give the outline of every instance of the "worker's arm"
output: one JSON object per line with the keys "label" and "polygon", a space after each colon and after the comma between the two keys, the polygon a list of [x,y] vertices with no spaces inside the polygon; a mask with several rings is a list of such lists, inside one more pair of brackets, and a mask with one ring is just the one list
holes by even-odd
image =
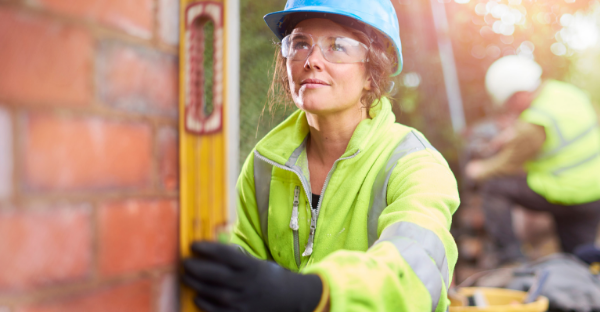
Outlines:
{"label": "worker's arm", "polygon": [[452,215],[460,204],[455,178],[440,154],[431,150],[424,150],[406,156],[399,161],[389,180],[387,194],[388,205],[379,217],[378,224],[379,239],[367,252],[340,250],[331,254],[318,263],[308,266],[302,273],[316,273],[325,278],[329,286],[330,296],[330,310],[335,312],[350,311],[445,311],[449,303],[446,294],[457,258],[457,250],[456,245],[449,231]]}
{"label": "worker's arm", "polygon": [[236,185],[237,189],[237,219],[230,242],[235,245],[239,246],[241,251],[262,260],[272,259],[272,258],[264,242],[262,235],[255,193],[254,176],[254,153],[252,152],[245,161]]}
{"label": "worker's arm", "polygon": [[544,127],[519,120],[517,120],[513,126],[509,128],[503,133],[504,141],[498,153],[488,159],[471,161],[466,168],[466,173],[469,178],[480,181],[499,176],[517,174],[523,171],[523,166],[525,162],[535,157],[540,151],[546,138]]}

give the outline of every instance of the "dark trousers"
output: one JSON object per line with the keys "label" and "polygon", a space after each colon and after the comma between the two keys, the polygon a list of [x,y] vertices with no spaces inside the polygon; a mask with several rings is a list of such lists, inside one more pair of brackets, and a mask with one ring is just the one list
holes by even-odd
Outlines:
{"label": "dark trousers", "polygon": [[486,222],[486,227],[501,263],[520,260],[524,258],[520,250],[520,244],[515,235],[512,224],[511,210],[516,204],[530,210],[548,212],[553,216],[562,251],[572,253],[577,246],[595,241],[600,220],[600,201],[570,206],[566,206],[549,203],[546,199],[532,190],[527,184],[526,176],[511,176],[493,179],[485,183],[483,189],[483,206]]}

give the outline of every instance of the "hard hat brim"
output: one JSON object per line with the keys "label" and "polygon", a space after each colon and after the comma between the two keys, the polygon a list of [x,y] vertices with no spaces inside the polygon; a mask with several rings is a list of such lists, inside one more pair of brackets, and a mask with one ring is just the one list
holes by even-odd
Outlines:
{"label": "hard hat brim", "polygon": [[[334,8],[323,6],[318,6],[306,7],[306,6],[299,9],[291,9],[265,14],[264,19],[267,25],[280,41],[300,22],[306,19],[315,18],[325,18],[342,24],[350,18],[360,23],[371,27],[387,39],[394,47],[397,60],[392,76],[396,76],[401,72],[403,63],[401,51],[392,38],[383,32],[378,30],[376,26],[363,21],[361,18],[348,12],[344,12]],[[301,13],[306,13],[303,17]],[[293,16],[295,18],[289,18]]]}

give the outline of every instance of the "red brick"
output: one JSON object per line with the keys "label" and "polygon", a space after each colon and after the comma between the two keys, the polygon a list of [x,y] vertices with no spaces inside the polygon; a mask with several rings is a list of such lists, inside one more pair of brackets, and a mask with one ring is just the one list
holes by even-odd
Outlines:
{"label": "red brick", "polygon": [[151,38],[154,19],[153,16],[153,0],[90,0],[82,1],[60,0],[37,0],[41,5],[51,10],[69,15],[100,22],[104,24],[118,28],[132,35],[144,38]]}
{"label": "red brick", "polygon": [[88,103],[92,95],[91,75],[93,40],[87,32],[77,28],[67,27],[49,20],[35,17],[12,10],[0,8],[0,64],[1,72],[0,79],[0,97],[9,100],[47,104],[74,105],[80,105]]}
{"label": "red brick", "polygon": [[167,190],[175,190],[178,188],[179,170],[179,160],[177,131],[174,128],[161,128],[158,134],[159,164],[159,170],[160,180],[163,188]]}
{"label": "red brick", "polygon": [[89,293],[68,298],[55,299],[51,302],[41,303],[15,310],[18,312],[112,312],[146,312],[153,311],[152,306],[152,283],[148,280],[144,280],[125,285],[97,290]]}
{"label": "red brick", "polygon": [[161,115],[176,118],[178,108],[178,75],[177,58],[171,55],[146,48],[119,43],[115,41],[105,41],[100,44],[99,54],[97,58],[98,68],[96,81],[98,82],[99,98],[106,104],[122,109],[139,113]]}
{"label": "red brick", "polygon": [[86,190],[117,190],[146,187],[151,183],[152,153],[152,138],[150,126],[139,123],[129,123],[103,120],[99,118],[72,118],[41,114],[29,116],[25,122],[24,163],[25,186],[27,191],[63,191]]}
{"label": "red brick", "polygon": [[80,279],[84,278],[90,271],[92,247],[90,210],[88,206],[60,208],[40,211],[7,211],[0,213],[0,292],[13,292],[37,286]]}
{"label": "red brick", "polygon": [[178,240],[178,212],[176,202],[167,200],[157,201],[131,201],[108,203],[99,208],[99,269],[101,274],[109,276],[174,264],[177,258]]}
{"label": "red brick", "polygon": [[179,11],[180,7],[179,4],[180,0],[158,0],[158,15],[159,31],[159,35],[162,41],[170,45],[179,45]]}
{"label": "red brick", "polygon": [[157,299],[158,301],[158,312],[175,312],[179,311],[178,305],[179,301],[178,290],[178,280],[175,274],[168,274],[163,277],[160,283],[158,292],[159,291]]}
{"label": "red brick", "polygon": [[12,185],[13,171],[13,155],[12,124],[11,117],[9,111],[0,107],[0,200],[6,199],[11,195],[13,187]]}

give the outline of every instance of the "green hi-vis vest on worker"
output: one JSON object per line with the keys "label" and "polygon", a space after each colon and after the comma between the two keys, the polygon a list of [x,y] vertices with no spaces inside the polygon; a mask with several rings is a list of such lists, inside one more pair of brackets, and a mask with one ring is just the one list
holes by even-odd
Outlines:
{"label": "green hi-vis vest on worker", "polygon": [[600,130],[595,112],[589,99],[582,91],[567,83],[551,80],[544,85],[539,94],[530,107],[522,113],[521,119],[527,122],[543,126],[546,133],[546,138],[541,153],[533,160],[526,164],[528,185],[537,193],[546,198],[549,202],[566,205],[572,205],[590,202],[600,199]]}
{"label": "green hi-vis vest on worker", "polygon": [[[457,258],[457,248],[449,231],[452,217],[459,203],[456,181],[445,160],[416,130],[396,123],[388,100],[384,99],[370,110],[371,119],[363,120],[356,128],[344,154],[334,164],[327,176],[322,190],[311,190],[305,145],[309,130],[304,111],[297,111],[259,142],[244,164],[238,183],[238,219],[231,241],[253,256],[274,261],[289,270],[318,274],[327,280],[331,296],[331,311],[445,311],[448,305],[447,292]],[[317,209],[311,209],[312,192],[321,194]]]}

